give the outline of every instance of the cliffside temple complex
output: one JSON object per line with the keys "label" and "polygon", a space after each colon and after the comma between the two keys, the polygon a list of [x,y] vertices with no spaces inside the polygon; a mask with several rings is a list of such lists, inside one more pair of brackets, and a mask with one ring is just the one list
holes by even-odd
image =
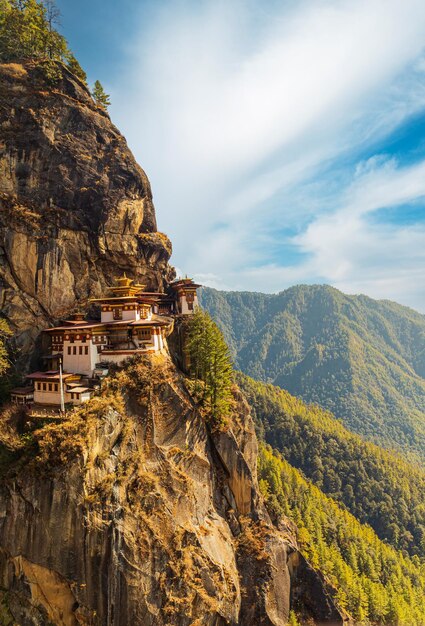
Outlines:
{"label": "cliffside temple complex", "polygon": [[50,339],[50,354],[45,357],[51,369],[32,373],[26,377],[33,386],[11,390],[11,400],[17,404],[34,404],[42,406],[60,406],[62,402],[78,405],[90,399],[97,381],[106,373],[110,364],[118,364],[137,354],[161,352],[166,346],[166,337],[173,331],[175,316],[192,314],[198,305],[197,292],[198,285],[188,278],[176,280],[169,285],[168,293],[146,292],[143,285],[137,284],[124,274],[103,297],[90,300],[91,304],[100,307],[100,320],[85,319],[85,313],[78,313],[58,326],[44,330]]}

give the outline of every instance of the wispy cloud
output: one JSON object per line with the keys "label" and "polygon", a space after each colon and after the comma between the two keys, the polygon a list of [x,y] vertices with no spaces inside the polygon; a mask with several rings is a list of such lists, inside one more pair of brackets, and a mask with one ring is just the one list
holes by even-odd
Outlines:
{"label": "wispy cloud", "polygon": [[[371,293],[376,297],[396,296],[416,307],[424,309],[423,285],[425,281],[425,221],[403,226],[403,211],[408,203],[423,202],[425,195],[425,160],[410,167],[399,168],[393,159],[369,170],[370,162],[366,165],[366,169],[345,192],[342,206],[329,215],[318,217],[296,238],[296,243],[309,257],[309,261],[298,269],[304,276],[310,272],[323,277],[336,286],[348,292],[359,291]],[[398,207],[401,218],[395,224],[382,219],[377,222],[371,219],[378,209]]]}
{"label": "wispy cloud", "polygon": [[[152,181],[160,228],[168,232],[174,242],[174,260],[185,272],[201,274],[217,286],[277,291],[296,281],[325,280],[349,291],[364,290],[373,296],[397,298],[425,308],[414,294],[420,251],[405,242],[421,236],[421,228],[370,225],[366,216],[376,209],[421,197],[421,164],[409,169],[399,168],[391,159],[356,162],[356,155],[385,138],[390,131],[425,104],[422,51],[424,43],[425,9],[422,0],[361,0],[357,1],[307,0],[297,3],[234,2],[203,1],[163,3],[146,24],[141,22],[138,37],[128,43],[133,61],[113,87],[113,117],[126,134],[133,149]],[[397,283],[388,254],[381,256],[388,246],[404,259],[405,276]]]}

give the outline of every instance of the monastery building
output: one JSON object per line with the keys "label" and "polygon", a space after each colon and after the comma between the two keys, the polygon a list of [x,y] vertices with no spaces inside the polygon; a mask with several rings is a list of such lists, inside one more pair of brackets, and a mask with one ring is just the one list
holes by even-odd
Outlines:
{"label": "monastery building", "polygon": [[198,305],[197,292],[198,285],[188,278],[177,280],[169,285],[169,293],[146,292],[143,285],[136,284],[124,274],[104,296],[89,301],[100,308],[100,320],[86,319],[82,312],[58,326],[43,331],[49,336],[51,349],[48,357],[51,369],[45,372],[34,372],[26,377],[32,386],[12,390],[11,399],[17,404],[62,405],[66,403],[77,405],[89,400],[93,391],[93,383],[102,371],[107,372],[108,364],[118,364],[137,354],[161,352],[165,348],[167,336],[173,331],[175,316],[192,314]]}

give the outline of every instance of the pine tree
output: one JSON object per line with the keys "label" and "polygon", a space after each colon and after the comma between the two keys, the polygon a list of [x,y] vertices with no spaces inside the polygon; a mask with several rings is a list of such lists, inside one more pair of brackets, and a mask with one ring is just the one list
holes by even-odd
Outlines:
{"label": "pine tree", "polygon": [[300,624],[297,618],[296,614],[292,609],[289,614],[288,622],[288,626],[300,626]]}
{"label": "pine tree", "polygon": [[94,89],[93,87],[92,95],[97,105],[106,110],[110,103],[110,95],[106,94],[100,81],[96,80],[94,84]]}
{"label": "pine tree", "polygon": [[221,426],[231,411],[232,399],[233,370],[228,348],[221,332],[207,313],[198,308],[190,320],[188,329],[187,350],[190,363],[190,373],[194,383],[194,394],[199,400],[201,404],[207,408],[210,415],[211,423],[216,427]]}
{"label": "pine tree", "polygon": [[68,62],[67,65],[68,69],[76,76],[86,85],[87,83],[87,77],[86,73],[82,68],[75,56],[70,52],[67,57]]}
{"label": "pine tree", "polygon": [[6,372],[10,365],[8,357],[7,349],[5,343],[6,338],[11,335],[11,331],[5,319],[0,319],[0,377]]}

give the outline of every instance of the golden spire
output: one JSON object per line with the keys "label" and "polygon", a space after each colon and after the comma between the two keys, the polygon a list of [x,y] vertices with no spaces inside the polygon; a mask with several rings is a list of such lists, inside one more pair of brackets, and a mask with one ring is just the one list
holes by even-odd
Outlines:
{"label": "golden spire", "polygon": [[134,281],[126,276],[126,272],[124,272],[122,277],[117,279],[117,281],[116,282],[119,287],[129,287]]}

